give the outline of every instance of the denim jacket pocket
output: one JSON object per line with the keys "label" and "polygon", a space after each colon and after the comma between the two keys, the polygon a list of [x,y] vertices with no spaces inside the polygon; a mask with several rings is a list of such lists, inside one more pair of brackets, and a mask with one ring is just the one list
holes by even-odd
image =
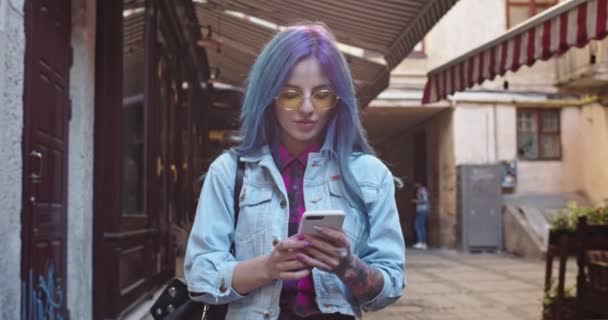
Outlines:
{"label": "denim jacket pocket", "polygon": [[329,193],[332,198],[332,205],[337,207],[339,209],[348,210],[347,205],[353,208],[355,207],[349,198],[345,196],[346,191],[344,190],[344,186],[340,180],[329,180],[328,185]]}
{"label": "denim jacket pocket", "polygon": [[[378,195],[380,187],[372,183],[366,183],[365,182],[358,184],[361,191],[363,198],[365,204],[368,205],[374,202],[378,199]],[[356,208],[356,206],[351,199],[345,196],[346,191],[344,190],[344,186],[340,180],[332,180],[328,182],[330,195],[340,198],[351,207]]]}
{"label": "denim jacket pocket", "polygon": [[364,202],[367,206],[373,203],[378,200],[379,194],[379,187],[371,184],[360,184],[360,190],[361,190]]}
{"label": "denim jacket pocket", "polygon": [[352,247],[355,244],[361,234],[362,229],[362,220],[361,213],[354,203],[345,195],[345,191],[341,181],[329,181],[328,184],[329,192],[332,204],[332,208],[343,210],[345,213],[345,219],[343,225],[343,230],[348,237]]}
{"label": "denim jacket pocket", "polygon": [[256,186],[248,183],[244,183],[239,198],[240,211],[234,237],[236,248],[237,260],[245,259],[253,257],[257,254],[258,249],[254,240],[259,237],[259,233],[264,232],[267,226],[268,216],[273,196],[273,190],[271,186]]}

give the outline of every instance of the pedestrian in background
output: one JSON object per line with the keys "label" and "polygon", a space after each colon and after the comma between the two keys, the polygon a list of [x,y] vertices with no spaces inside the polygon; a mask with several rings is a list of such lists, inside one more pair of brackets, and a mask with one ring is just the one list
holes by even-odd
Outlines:
{"label": "pedestrian in background", "polygon": [[[394,196],[395,188],[391,172],[374,154],[366,139],[359,117],[359,109],[352,79],[346,60],[337,47],[333,35],[321,24],[294,25],[278,33],[263,50],[250,72],[242,109],[241,128],[242,142],[234,149],[222,155],[212,163],[205,179],[185,257],[185,276],[192,299],[212,304],[229,304],[226,319],[353,319],[361,316],[362,311],[374,311],[388,306],[399,298],[405,285],[405,247]],[[335,208],[346,213],[342,229],[318,228],[316,235],[297,234],[301,216],[306,209],[326,210]],[[240,211],[236,228],[233,206],[233,183],[237,169],[237,160],[245,163],[243,186],[239,194]],[[230,252],[232,242],[235,246],[235,255]]]}
{"label": "pedestrian in background", "polygon": [[430,209],[430,202],[429,193],[427,189],[423,183],[418,180],[414,181],[414,187],[416,191],[416,198],[411,201],[416,204],[415,226],[415,230],[417,238],[417,243],[412,246],[416,249],[427,250],[427,235],[426,224]]}

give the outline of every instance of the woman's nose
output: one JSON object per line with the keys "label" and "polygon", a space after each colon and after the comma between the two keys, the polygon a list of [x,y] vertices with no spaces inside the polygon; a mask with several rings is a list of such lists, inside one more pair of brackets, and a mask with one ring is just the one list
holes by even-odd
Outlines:
{"label": "woman's nose", "polygon": [[310,96],[305,96],[301,106],[300,105],[299,111],[300,113],[308,115],[314,113],[314,107],[312,103],[312,100]]}

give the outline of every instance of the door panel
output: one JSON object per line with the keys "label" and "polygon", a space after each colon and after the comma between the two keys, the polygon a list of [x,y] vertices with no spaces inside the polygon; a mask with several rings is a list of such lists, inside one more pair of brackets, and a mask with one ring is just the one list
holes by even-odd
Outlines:
{"label": "door panel", "polygon": [[[96,190],[95,195],[95,250],[94,289],[96,293],[94,308],[94,319],[118,319],[146,298],[174,274],[174,260],[168,215],[171,197],[169,192],[174,175],[170,147],[174,140],[171,136],[171,110],[174,84],[162,85],[170,66],[163,70],[157,66],[160,51],[157,38],[161,0],[137,1],[124,0],[119,2],[98,2],[102,16],[98,18],[101,35],[108,35],[98,42],[98,91],[106,93],[98,96],[96,121],[96,159],[99,164],[95,173]],[[122,33],[122,37],[110,36]]]}
{"label": "door panel", "polygon": [[160,44],[158,67],[158,79],[160,87],[159,108],[160,117],[158,122],[160,129],[158,139],[160,143],[158,156],[162,161],[164,168],[158,177],[158,190],[161,202],[157,214],[157,221],[159,225],[160,235],[157,243],[158,247],[158,272],[160,278],[162,273],[173,274],[175,269],[174,265],[175,261],[173,250],[173,238],[171,234],[171,223],[175,215],[176,205],[175,197],[176,185],[179,175],[175,157],[175,147],[176,143],[175,134],[175,119],[179,101],[178,94],[176,64],[176,48],[166,19],[163,15],[159,15],[157,36]]}
{"label": "door panel", "polygon": [[67,221],[67,169],[69,98],[69,89],[71,6],[70,1],[33,0],[26,3],[25,11],[26,31],[26,60],[24,100],[24,130],[23,151],[24,157],[23,200],[22,265],[23,297],[22,319],[29,319],[38,314],[53,318],[62,317],[67,319],[66,298],[67,281],[66,277]]}
{"label": "door panel", "polygon": [[[184,33],[193,31],[184,21],[190,21],[185,10],[195,11],[191,1],[173,1],[153,0],[139,1],[123,0],[119,1],[98,1],[96,88],[95,142],[94,241],[94,319],[118,319],[175,275],[174,222],[182,210],[179,195],[184,184],[184,159],[191,155],[182,156],[181,134],[190,130],[188,121],[181,121],[181,106],[187,103],[183,97],[183,73],[198,78],[195,64],[187,49],[194,45]],[[193,83],[201,83],[196,78]]]}

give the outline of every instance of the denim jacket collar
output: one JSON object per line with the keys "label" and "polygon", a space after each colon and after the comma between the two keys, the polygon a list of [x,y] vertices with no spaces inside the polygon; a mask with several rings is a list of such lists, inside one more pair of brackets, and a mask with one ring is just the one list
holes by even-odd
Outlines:
{"label": "denim jacket collar", "polygon": [[[274,164],[274,160],[272,154],[268,145],[266,145],[251,153],[240,157],[241,161],[251,163],[255,163],[259,162],[263,166],[269,166]],[[310,152],[308,160],[309,162],[314,160],[321,161],[325,160],[325,157],[319,152]]]}

